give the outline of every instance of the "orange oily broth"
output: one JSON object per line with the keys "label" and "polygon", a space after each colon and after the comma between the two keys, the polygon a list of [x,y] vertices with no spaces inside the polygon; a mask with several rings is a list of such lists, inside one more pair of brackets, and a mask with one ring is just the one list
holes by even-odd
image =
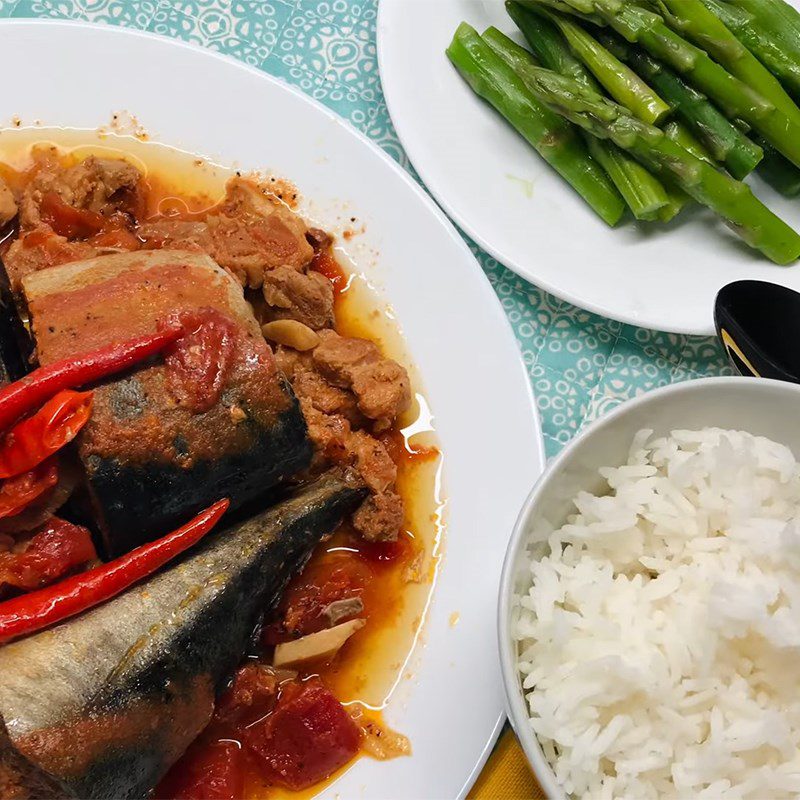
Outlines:
{"label": "orange oily broth", "polygon": [[[400,422],[403,435],[395,434],[392,450],[398,464],[398,488],[406,507],[405,532],[401,556],[388,563],[381,563],[365,599],[370,614],[367,626],[355,634],[332,663],[310,671],[320,674],[344,704],[360,704],[367,715],[383,725],[381,712],[393,688],[411,673],[410,656],[421,630],[439,562],[442,532],[441,461],[426,402],[420,391],[421,384],[406,352],[396,324],[364,276],[347,269],[337,283],[336,320],[340,334],[373,339],[385,353],[408,368],[416,401]],[[13,186],[18,186],[32,163],[31,149],[57,144],[59,156],[67,166],[91,155],[128,158],[144,172],[150,189],[147,216],[178,214],[187,217],[201,213],[216,204],[224,193],[224,185],[235,171],[160,144],[131,137],[85,131],[25,129],[2,131],[0,138],[0,174]],[[299,794],[265,786],[256,770],[247,770],[247,796],[313,796],[324,786],[320,785]],[[311,566],[335,557],[338,549],[351,546],[352,537],[344,525],[331,539],[319,546],[312,557]],[[338,263],[347,264],[343,253],[338,253]]]}

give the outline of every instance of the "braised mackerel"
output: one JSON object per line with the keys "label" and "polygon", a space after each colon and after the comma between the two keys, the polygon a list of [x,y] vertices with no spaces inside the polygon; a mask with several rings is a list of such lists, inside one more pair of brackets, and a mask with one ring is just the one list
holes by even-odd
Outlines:
{"label": "braised mackerel", "polygon": [[82,798],[143,798],[212,718],[214,699],[238,664],[263,610],[276,603],[290,576],[298,570],[317,543],[363,500],[364,490],[328,474],[293,497],[241,525],[215,533],[183,561],[102,606],[57,627],[0,648],[0,710],[15,748],[26,760],[64,786],[66,795]]}
{"label": "braised mackerel", "polygon": [[25,276],[23,287],[31,318],[38,359],[43,365],[155,330],[168,318],[187,313],[217,313],[235,327],[235,352],[217,399],[209,409],[190,408],[175,396],[168,369],[162,361],[105,384],[96,390],[92,418],[79,437],[79,452],[87,477],[93,512],[105,540],[107,555],[115,556],[165,532],[222,496],[230,497],[234,509],[309,465],[312,453],[305,423],[289,384],[280,373],[238,282],[205,254],[175,250],[117,254],[53,267]]}

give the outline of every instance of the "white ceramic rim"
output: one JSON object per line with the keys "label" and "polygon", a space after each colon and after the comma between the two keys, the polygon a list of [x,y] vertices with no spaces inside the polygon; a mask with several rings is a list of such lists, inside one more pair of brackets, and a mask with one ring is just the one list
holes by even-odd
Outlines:
{"label": "white ceramic rim", "polygon": [[498,602],[498,643],[508,716],[529,763],[540,785],[550,800],[566,800],[566,795],[559,785],[535,735],[530,727],[528,711],[518,677],[515,649],[509,629],[515,567],[525,544],[529,519],[533,508],[548,489],[552,477],[560,470],[563,463],[569,459],[573,450],[615,420],[648,403],[666,397],[695,392],[710,384],[720,386],[758,383],[795,392],[800,399],[800,385],[774,380],[735,376],[731,377],[709,377],[661,387],[623,403],[579,432],[559,454],[548,463],[544,472],[534,485],[523,505],[514,528],[503,565]]}

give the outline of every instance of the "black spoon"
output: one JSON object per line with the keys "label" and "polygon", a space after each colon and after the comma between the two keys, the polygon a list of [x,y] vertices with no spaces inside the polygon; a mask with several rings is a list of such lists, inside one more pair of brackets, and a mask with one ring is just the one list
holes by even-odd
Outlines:
{"label": "black spoon", "polygon": [[714,314],[717,333],[733,365],[741,375],[776,379],[800,384],[800,293],[772,283],[753,280],[742,280],[724,286],[716,297]]}

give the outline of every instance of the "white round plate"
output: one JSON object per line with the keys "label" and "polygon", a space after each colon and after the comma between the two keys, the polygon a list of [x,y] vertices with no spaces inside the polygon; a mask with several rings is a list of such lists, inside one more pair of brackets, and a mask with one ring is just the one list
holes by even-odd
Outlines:
{"label": "white round plate", "polygon": [[[486,758],[503,719],[503,697],[496,646],[495,605],[503,556],[516,516],[529,487],[543,468],[543,448],[530,386],[511,331],[495,295],[464,242],[436,206],[390,158],[329,111],[288,86],[242,64],[201,49],[146,34],[72,23],[22,21],[0,23],[0,70],[11,76],[36,53],[35,64],[22,80],[8,81],[3,93],[3,113],[49,125],[92,129],[109,121],[113,111],[128,110],[159,141],[246,168],[261,168],[290,179],[310,202],[309,211],[317,221],[336,227],[343,216],[357,215],[366,233],[354,239],[350,255],[394,310],[431,407],[444,456],[443,490],[447,499],[444,557],[421,647],[410,680],[401,681],[386,710],[388,723],[411,738],[414,756],[381,763],[364,757],[325,791],[326,795],[353,798],[448,798],[463,795]],[[457,611],[460,622],[453,627],[448,620]]]}
{"label": "white round plate", "polygon": [[[510,34],[516,30],[500,0],[380,0],[378,24],[379,65],[388,109],[403,146],[429,190],[457,224],[490,254],[526,279],[565,300],[605,316],[641,326],[680,333],[709,334],[713,332],[713,302],[718,289],[730,281],[748,278],[772,281],[800,290],[800,262],[792,267],[777,267],[737,240],[712,213],[700,208],[687,209],[669,226],[645,226],[629,218],[614,230],[606,226],[573,191],[492,108],[475,96],[444,54],[460,21],[467,21],[481,32],[491,24]],[[800,231],[800,200],[784,199],[756,177],[749,180],[756,194],[781,217]],[[800,0],[788,0],[799,7]]]}

